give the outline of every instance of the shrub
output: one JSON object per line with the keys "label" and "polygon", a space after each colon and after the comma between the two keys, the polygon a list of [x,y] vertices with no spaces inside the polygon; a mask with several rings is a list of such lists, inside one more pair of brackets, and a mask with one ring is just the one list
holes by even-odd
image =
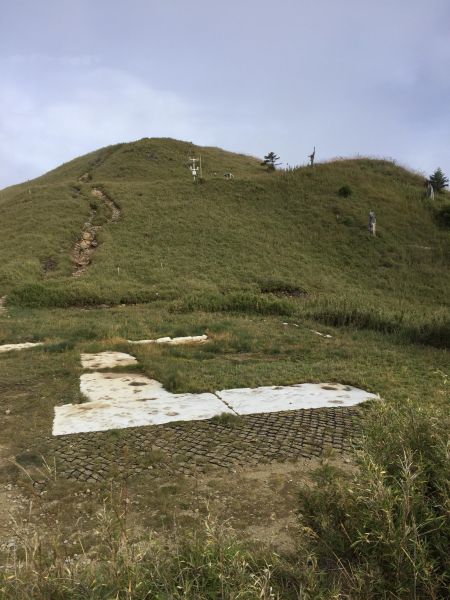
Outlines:
{"label": "shrub", "polygon": [[450,204],[446,204],[436,211],[436,219],[441,226],[446,228],[450,228]]}
{"label": "shrub", "polygon": [[450,320],[448,311],[444,310],[430,316],[416,313],[390,312],[383,307],[367,305],[345,298],[340,300],[334,299],[322,301],[318,304],[307,309],[307,314],[314,319],[327,325],[338,327],[352,327],[358,329],[365,329],[398,335],[401,340],[406,342],[423,344],[433,346],[437,348],[450,348]]}
{"label": "shrub", "polygon": [[99,287],[95,282],[75,281],[66,282],[26,283],[16,287],[8,296],[8,304],[18,306],[30,308],[55,307],[92,306],[103,304],[115,305],[120,304],[130,304],[150,302],[161,299],[161,295],[148,289],[131,289],[125,284],[118,289],[114,286],[108,287]]}
{"label": "shrub", "polygon": [[351,187],[348,185],[343,185],[338,191],[338,195],[346,198],[351,196],[353,192],[352,191]]}
{"label": "shrub", "polygon": [[262,293],[271,293],[275,295],[294,296],[307,296],[307,291],[294,283],[276,279],[269,279],[261,282],[260,285],[260,289]]}
{"label": "shrub", "polygon": [[239,425],[242,421],[242,417],[240,415],[228,413],[222,413],[215,416],[210,420],[213,422],[220,425],[232,427]]}
{"label": "shrub", "polygon": [[43,349],[44,349],[45,352],[56,353],[63,353],[74,348],[74,342],[71,340],[65,340],[67,341],[63,341],[45,345]]}
{"label": "shrub", "polygon": [[359,454],[359,470],[352,476],[326,465],[316,473],[314,487],[302,491],[300,495],[301,523],[310,531],[310,542],[303,550],[311,553],[321,566],[327,569],[330,579],[336,578],[352,598],[444,598],[450,582],[450,562],[448,556],[450,533],[448,522],[450,479],[447,444],[449,420],[448,415],[435,412],[425,406],[408,404],[397,407],[380,404],[375,406],[365,432],[364,448]]}
{"label": "shrub", "polygon": [[192,295],[174,303],[171,308],[171,312],[191,312],[195,311],[218,312],[239,312],[255,314],[269,314],[288,315],[292,314],[294,309],[288,300],[280,298],[270,295],[264,296],[250,292],[236,292],[228,294],[212,294]]}

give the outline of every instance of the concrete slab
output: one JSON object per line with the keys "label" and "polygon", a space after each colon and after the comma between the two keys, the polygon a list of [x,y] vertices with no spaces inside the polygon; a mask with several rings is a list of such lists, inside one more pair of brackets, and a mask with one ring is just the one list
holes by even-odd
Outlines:
{"label": "concrete slab", "polygon": [[91,401],[75,405],[71,404],[55,407],[55,417],[53,427],[53,435],[109,430],[148,425],[154,425],[178,421],[205,420],[224,413],[234,414],[226,405],[213,394],[208,393],[190,394],[173,394],[165,390],[161,383],[141,375],[118,373],[95,373],[82,374],[79,388]]}
{"label": "concrete slab", "polygon": [[319,336],[325,338],[330,339],[333,337],[329,334],[324,334],[320,332],[313,330],[309,330],[313,333]]}
{"label": "concrete slab", "polygon": [[278,386],[251,388],[241,388],[217,391],[217,395],[233,410],[240,415],[316,408],[335,407],[349,407],[371,399],[379,399],[379,396],[354,387],[337,384],[315,384],[305,383],[288,386]]}
{"label": "concrete slab", "polygon": [[88,354],[81,354],[81,363],[83,368],[91,370],[99,369],[120,367],[134,365],[138,364],[136,358],[130,354],[119,352],[100,352],[102,353]]}
{"label": "concrete slab", "polygon": [[300,384],[289,386],[278,386],[224,390],[213,394],[208,393],[188,394],[174,394],[165,390],[160,382],[139,374],[123,373],[94,372],[80,375],[80,390],[90,400],[82,404],[71,404],[55,407],[55,417],[53,427],[53,435],[59,435],[160,424],[178,421],[205,420],[224,413],[243,415],[328,407],[349,407],[371,399],[379,399],[379,396],[354,387],[337,384]]}
{"label": "concrete slab", "polygon": [[161,383],[144,375],[132,373],[96,372],[91,373],[85,373],[80,376],[80,390],[90,401],[97,402],[105,401],[110,402],[119,399],[122,401],[135,400],[139,401],[164,397],[172,397],[173,394],[164,389]]}
{"label": "concrete slab", "polygon": [[134,340],[126,340],[131,344],[141,345],[150,344],[162,344],[175,345],[192,344],[203,343],[208,340],[208,335],[201,335],[199,336],[189,336],[170,338],[172,337],[164,337],[156,339],[147,339],[132,341]]}
{"label": "concrete slab", "polygon": [[17,351],[31,348],[41,346],[44,344],[42,342],[34,343],[28,342],[26,343],[11,344],[1,345],[0,348],[0,353],[10,352],[11,351]]}

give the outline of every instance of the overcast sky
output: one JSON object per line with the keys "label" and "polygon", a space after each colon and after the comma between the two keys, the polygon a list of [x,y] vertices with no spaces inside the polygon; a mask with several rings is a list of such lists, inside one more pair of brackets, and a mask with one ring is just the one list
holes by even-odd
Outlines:
{"label": "overcast sky", "polygon": [[286,165],[304,164],[315,144],[319,161],[338,156],[365,155],[391,157],[414,169],[428,173],[440,166],[450,175],[450,0],[433,0],[116,0],[0,0],[0,187],[32,178],[74,157],[109,144],[156,136],[167,136],[259,156],[275,150]]}

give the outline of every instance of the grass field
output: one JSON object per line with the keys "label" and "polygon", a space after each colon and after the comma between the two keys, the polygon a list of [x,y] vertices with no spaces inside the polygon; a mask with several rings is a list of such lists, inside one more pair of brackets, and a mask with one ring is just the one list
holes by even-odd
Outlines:
{"label": "grass field", "polygon": [[[0,342],[45,341],[44,347],[0,356],[0,530],[2,562],[0,586],[4,599],[217,598],[403,598],[445,598],[449,581],[449,482],[448,457],[450,232],[436,215],[449,201],[446,192],[432,202],[424,198],[423,178],[385,160],[340,160],[307,168],[267,173],[257,159],[170,140],[146,140],[107,148],[77,159],[35,180],[0,191],[0,296],[7,296],[6,313],[0,313]],[[113,482],[87,483],[69,481],[60,475],[50,438],[54,405],[83,402],[79,391],[80,351],[123,350],[138,356],[141,370],[175,392],[198,392],[237,387],[314,382],[341,382],[379,393],[384,400],[364,411],[363,432],[352,455],[327,454],[310,460],[253,465],[233,473],[215,469],[188,477],[169,474],[170,458],[154,449],[144,457],[152,471],[134,477],[122,471]],[[102,189],[121,208],[121,219],[111,224],[107,207],[96,204],[96,223],[102,226],[91,264],[81,278],[73,278],[70,253],[92,211],[92,187]],[[210,342],[198,347],[128,346],[126,339],[208,334]],[[202,155],[204,183],[193,185],[186,162],[191,152]],[[369,209],[377,211],[377,238],[371,238],[366,230]],[[111,431],[102,438],[106,446],[123,439],[123,431]],[[239,423],[217,422],[231,440]],[[345,184],[353,193],[345,198],[338,191]],[[224,172],[233,172],[234,180],[223,179]]]}

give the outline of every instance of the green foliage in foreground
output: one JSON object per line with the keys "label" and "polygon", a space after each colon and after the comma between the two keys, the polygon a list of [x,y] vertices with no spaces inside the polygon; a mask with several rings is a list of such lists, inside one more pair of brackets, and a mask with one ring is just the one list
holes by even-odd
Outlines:
{"label": "green foliage in foreground", "polygon": [[450,421],[448,412],[410,403],[397,407],[381,406],[374,409],[359,458],[359,469],[353,477],[326,466],[316,473],[316,487],[301,493],[301,521],[309,538],[304,547],[331,581],[342,589],[345,598],[445,599],[450,583],[450,559],[448,553],[450,542],[450,528],[448,518],[450,507],[449,431]]}
{"label": "green foliage in foreground", "polygon": [[4,600],[49,600],[107,600],[111,599],[136,600],[210,600],[215,599],[274,600],[278,598],[294,598],[295,582],[278,556],[273,553],[262,553],[239,542],[234,533],[208,519],[203,530],[186,536],[162,540],[150,534],[147,539],[133,540],[128,537],[125,504],[108,505],[100,515],[97,532],[99,545],[93,557],[83,556],[72,558],[67,557],[60,539],[55,539],[52,547],[42,547],[37,539],[29,542],[24,550],[24,560],[8,567],[0,575],[0,591]]}

